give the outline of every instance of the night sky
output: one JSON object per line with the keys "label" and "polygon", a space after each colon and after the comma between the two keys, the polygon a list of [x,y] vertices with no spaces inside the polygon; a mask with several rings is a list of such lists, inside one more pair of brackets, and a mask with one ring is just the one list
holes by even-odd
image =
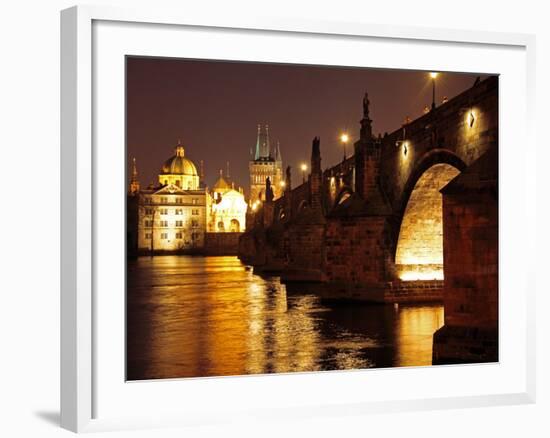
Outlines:
{"label": "night sky", "polygon": [[[178,140],[184,145],[186,154],[198,167],[203,159],[206,183],[212,186],[222,168],[226,174],[226,162],[230,161],[230,176],[237,186],[242,185],[248,193],[248,162],[256,141],[257,124],[268,124],[272,145],[279,139],[284,167],[291,164],[294,175],[298,175],[299,163],[309,160],[312,137],[320,136],[323,169],[342,160],[343,150],[338,138],[344,130],[352,137],[347,149],[348,156],[352,154],[352,145],[359,135],[359,121],[362,116],[362,101],[365,91],[369,93],[370,113],[375,134],[393,131],[400,128],[406,116],[414,119],[422,115],[424,106],[431,105],[432,95],[431,80],[427,72],[355,68],[327,67],[149,58],[127,58],[127,141],[128,163],[135,157],[142,186],[155,182],[163,162],[172,155]],[[451,98],[473,85],[477,74],[442,73],[436,79],[436,102],[440,103],[444,96]]]}

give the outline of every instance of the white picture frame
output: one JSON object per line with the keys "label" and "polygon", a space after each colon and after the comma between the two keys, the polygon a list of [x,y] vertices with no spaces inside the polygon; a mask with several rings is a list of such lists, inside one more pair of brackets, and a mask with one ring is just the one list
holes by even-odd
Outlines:
{"label": "white picture frame", "polygon": [[[514,374],[514,385],[481,393],[458,392],[418,398],[413,393],[366,399],[352,392],[362,372],[323,373],[320,377],[312,373],[281,377],[276,382],[264,376],[237,378],[192,379],[187,384],[187,391],[235,391],[242,387],[245,394],[250,383],[270,386],[300,385],[311,390],[310,398],[304,397],[295,405],[287,404],[275,395],[271,404],[257,403],[257,409],[238,397],[233,408],[224,410],[223,398],[208,410],[199,401],[194,411],[179,408],[168,412],[165,406],[149,407],[150,416],[139,415],[135,405],[125,404],[128,408],[103,416],[97,390],[101,385],[107,364],[98,362],[98,349],[103,338],[96,326],[103,317],[96,296],[103,271],[98,270],[98,214],[96,208],[102,201],[97,185],[112,169],[97,171],[104,164],[94,151],[99,134],[93,126],[100,117],[95,86],[101,73],[93,62],[106,45],[94,27],[99,23],[131,24],[135,33],[140,25],[158,33],[179,27],[199,31],[206,36],[210,32],[237,31],[239,38],[269,34],[270,38],[340,38],[338,44],[358,44],[365,40],[390,44],[459,46],[466,50],[480,48],[520,54],[521,65],[516,65],[522,88],[518,93],[521,102],[513,101],[520,113],[501,116],[522,116],[520,121],[503,133],[503,145],[509,137],[521,140],[525,155],[518,164],[518,188],[506,183],[503,188],[525,198],[526,208],[516,210],[509,226],[525,221],[528,237],[523,244],[501,234],[515,249],[534,245],[535,217],[528,207],[534,204],[534,155],[535,146],[532,122],[534,118],[534,36],[528,35],[378,25],[355,23],[321,22],[298,19],[261,18],[244,15],[230,22],[214,14],[207,17],[188,15],[185,11],[137,10],[89,6],[78,6],[62,11],[61,17],[61,426],[74,432],[175,425],[202,424],[224,421],[237,417],[304,417],[314,415],[362,414],[368,412],[394,412],[410,410],[530,403],[535,401],[534,289],[529,265],[518,263],[513,284],[519,289],[518,340],[523,347]],[[131,386],[133,399],[139,392],[165,390],[177,394],[179,382],[170,381]],[[403,372],[415,373],[414,379],[429,379],[435,369],[425,368],[416,370],[378,370],[380,378],[400,380]],[[314,389],[321,381],[334,402],[316,398]],[[432,61],[425,60],[409,67],[444,70]],[[466,369],[469,374],[483,373],[482,367],[456,366],[455,370]],[[376,388],[377,375],[370,371],[369,384]],[[501,309],[505,313],[510,303],[504,300]],[[449,67],[460,71],[460,60]],[[120,167],[118,180],[123,181],[124,169]],[[500,166],[508,166],[505,153]],[[117,324],[117,339],[123,337]],[[339,394],[335,387],[348,389]],[[155,42],[151,42],[149,50],[155,50]],[[510,100],[504,99],[501,105],[510,104]],[[501,324],[511,323],[508,317]],[[99,391],[106,393],[108,385]],[[520,253],[509,257],[522,257]],[[345,61],[334,59],[337,64]]]}

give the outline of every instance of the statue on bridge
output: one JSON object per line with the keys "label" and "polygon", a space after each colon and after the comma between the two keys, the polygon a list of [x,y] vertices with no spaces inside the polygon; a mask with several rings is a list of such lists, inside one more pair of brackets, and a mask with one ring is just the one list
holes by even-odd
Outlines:
{"label": "statue on bridge", "polygon": [[361,123],[360,139],[364,142],[373,141],[372,130],[372,124],[371,126],[372,121],[369,116],[369,109],[370,101],[368,97],[368,92],[365,92],[363,100],[363,117],[360,123]]}
{"label": "statue on bridge", "polygon": [[268,202],[272,202],[274,198],[274,193],[271,185],[271,181],[269,177],[267,177],[266,180],[266,201]]}
{"label": "statue on bridge", "polygon": [[369,109],[370,101],[368,98],[368,94],[366,91],[363,100],[363,115],[364,119],[369,119]]}

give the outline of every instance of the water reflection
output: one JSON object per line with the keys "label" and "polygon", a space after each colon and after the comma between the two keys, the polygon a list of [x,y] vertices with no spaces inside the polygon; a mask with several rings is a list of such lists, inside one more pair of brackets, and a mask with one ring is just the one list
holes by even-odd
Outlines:
{"label": "water reflection", "polygon": [[431,364],[432,335],[443,323],[443,306],[348,305],[334,306],[322,305],[313,293],[287,293],[285,286],[280,284],[277,277],[262,277],[255,275],[235,257],[203,257],[165,256],[152,258],[142,258],[128,263],[127,321],[127,375],[129,380],[161,378],[233,375],[281,372],[330,370]]}

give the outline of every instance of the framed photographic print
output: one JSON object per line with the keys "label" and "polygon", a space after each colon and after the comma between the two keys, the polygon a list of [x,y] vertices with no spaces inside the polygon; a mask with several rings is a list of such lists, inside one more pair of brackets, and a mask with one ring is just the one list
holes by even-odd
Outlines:
{"label": "framed photographic print", "polygon": [[75,6],[62,12],[62,426],[75,431],[214,423],[248,417],[329,415],[531,402],[534,398],[533,293],[525,254],[533,241],[532,185],[533,40],[531,36],[334,23],[286,22],[244,16],[240,22],[170,13]]}

